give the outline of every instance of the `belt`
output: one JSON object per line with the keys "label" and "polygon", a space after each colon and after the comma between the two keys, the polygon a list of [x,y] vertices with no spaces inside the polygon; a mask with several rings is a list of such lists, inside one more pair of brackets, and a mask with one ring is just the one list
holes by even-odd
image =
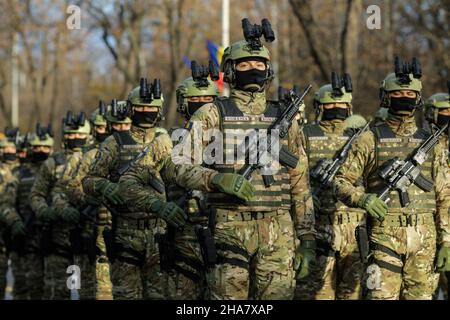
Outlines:
{"label": "belt", "polygon": [[277,211],[259,212],[234,212],[216,213],[216,222],[240,221],[245,221],[260,220],[268,217],[272,217],[282,215],[289,212],[286,210],[275,210]]}
{"label": "belt", "polygon": [[431,214],[411,214],[409,215],[386,215],[381,223],[377,219],[372,219],[372,223],[374,226],[387,227],[408,227],[422,225],[431,224],[429,225],[434,225],[434,216]]}
{"label": "belt", "polygon": [[320,214],[318,218],[319,222],[326,224],[337,225],[339,225],[349,223],[356,223],[361,221],[364,217],[364,212],[347,211],[347,212],[342,213],[328,214]]}
{"label": "belt", "polygon": [[145,230],[152,229],[156,227],[158,222],[158,218],[156,217],[148,217],[150,218],[132,219],[128,219],[118,218],[116,222],[116,224],[117,228],[130,229]]}

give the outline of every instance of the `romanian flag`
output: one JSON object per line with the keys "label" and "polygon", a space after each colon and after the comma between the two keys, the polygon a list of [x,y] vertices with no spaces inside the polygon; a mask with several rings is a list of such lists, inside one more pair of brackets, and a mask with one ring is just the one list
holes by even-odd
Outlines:
{"label": "romanian flag", "polygon": [[[213,41],[207,40],[207,43],[206,43],[210,58],[213,61],[217,68],[219,68],[222,58],[224,50],[224,48],[214,43]],[[219,89],[222,93],[223,89],[223,74],[221,71],[219,74],[219,80],[215,82],[219,88]]]}

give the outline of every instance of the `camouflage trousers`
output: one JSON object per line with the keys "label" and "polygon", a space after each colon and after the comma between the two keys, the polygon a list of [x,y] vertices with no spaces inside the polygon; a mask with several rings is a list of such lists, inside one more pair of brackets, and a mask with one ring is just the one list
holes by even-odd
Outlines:
{"label": "camouflage trousers", "polygon": [[7,283],[7,279],[6,277],[8,269],[8,257],[5,252],[4,248],[0,247],[0,300],[3,300],[5,296],[6,287]]}
{"label": "camouflage trousers", "polygon": [[104,238],[103,236],[104,226],[98,226],[97,239],[96,243],[97,247],[99,253],[96,259],[95,270],[95,281],[96,289],[95,296],[96,300],[112,300],[112,285],[110,277],[110,265],[108,259],[106,255],[106,248]]}
{"label": "camouflage trousers", "polygon": [[293,224],[289,211],[279,211],[277,216],[275,212],[271,212],[272,216],[266,216],[262,219],[245,221],[229,221],[232,213],[227,215],[227,221],[217,220],[214,236],[218,257],[218,264],[206,274],[210,299],[220,300],[239,299],[243,300],[252,299],[293,299],[295,284],[293,265],[294,249],[294,237]]}
{"label": "camouflage trousers", "polygon": [[18,253],[14,251],[10,253],[11,267],[14,278],[13,293],[14,300],[29,300],[29,288],[26,277],[27,268],[32,267],[25,264],[25,258],[23,255],[19,255]]}
{"label": "camouflage trousers", "polygon": [[160,266],[159,249],[155,239],[155,233],[164,233],[164,223],[159,219],[149,219],[149,227],[141,230],[136,228],[136,219],[118,219],[115,231],[114,251],[114,261],[111,266],[111,278],[113,286],[113,296],[115,300],[126,300],[145,299],[158,300],[167,298],[167,291],[168,281],[167,274],[162,272]]}
{"label": "camouflage trousers", "polygon": [[67,282],[70,275],[67,271],[68,267],[73,264],[73,258],[65,255],[61,255],[53,253],[44,258],[44,300],[70,300],[71,296],[71,292],[67,285]]}
{"label": "camouflage trousers", "polygon": [[96,297],[96,287],[95,283],[96,277],[96,271],[95,262],[91,263],[87,255],[83,254],[84,255],[78,255],[74,256],[74,264],[80,268],[80,288],[78,291],[80,300],[94,300]]}
{"label": "camouflage trousers", "polygon": [[168,294],[170,299],[181,300],[201,300],[204,298],[206,287],[205,271],[199,243],[197,241],[193,224],[186,224],[182,231],[175,231],[174,242],[174,268],[168,272],[169,281]]}
{"label": "camouflage trousers", "polygon": [[319,222],[323,219],[320,219],[316,225],[317,235],[317,255],[316,260],[311,267],[310,275],[307,278],[297,281],[295,299],[304,300],[341,300],[360,299],[362,296],[361,283],[364,271],[364,266],[360,259],[358,245],[355,236],[355,229],[358,225],[358,222],[336,224],[332,225]]}
{"label": "camouflage trousers", "polygon": [[33,300],[40,300],[43,298],[44,290],[44,263],[43,256],[39,253],[35,252],[31,253],[27,253],[23,255],[19,255],[15,252],[11,252],[10,256],[13,275],[14,279],[13,296],[15,300],[24,300],[28,299]]}
{"label": "camouflage trousers", "polygon": [[[372,264],[367,267],[366,282],[369,299],[384,299],[395,300],[399,299],[412,300],[430,300],[437,287],[438,281],[438,274],[434,272],[434,262],[436,250],[436,227],[432,222],[428,224],[401,227],[393,226],[373,226],[371,234],[371,242],[376,246],[372,251]],[[387,215],[385,221],[389,218]]]}

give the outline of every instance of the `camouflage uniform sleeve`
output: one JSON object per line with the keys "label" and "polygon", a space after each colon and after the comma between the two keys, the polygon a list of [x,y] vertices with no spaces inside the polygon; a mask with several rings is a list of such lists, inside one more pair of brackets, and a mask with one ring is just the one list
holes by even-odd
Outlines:
{"label": "camouflage uniform sleeve", "polygon": [[365,192],[364,188],[355,186],[356,182],[359,177],[367,178],[371,172],[375,169],[376,164],[375,153],[375,135],[370,131],[363,134],[354,142],[346,160],[336,175],[334,182],[334,191],[338,199],[350,207],[357,207],[358,201]]}
{"label": "camouflage uniform sleeve", "polygon": [[150,186],[150,180],[156,177],[160,179],[159,171],[163,168],[166,158],[170,156],[172,149],[172,142],[168,134],[163,134],[156,137],[149,145],[149,152],[141,159],[130,167],[124,175],[120,177],[119,184],[120,191],[130,210],[136,212],[148,212],[152,203],[157,200],[165,200],[164,195],[160,194]]}
{"label": "camouflage uniform sleeve", "polygon": [[97,152],[97,149],[91,149],[83,155],[78,166],[72,175],[71,179],[68,181],[68,185],[69,189],[67,195],[69,197],[69,201],[74,205],[78,207],[82,207],[86,206],[86,201],[85,197],[86,197],[82,187],[82,179],[86,176],[93,161]]}
{"label": "camouflage uniform sleeve", "polygon": [[69,199],[69,193],[71,192],[71,188],[69,187],[69,183],[73,175],[76,170],[79,163],[79,159],[80,155],[78,154],[73,154],[68,158],[61,177],[56,181],[52,198],[52,202],[55,208],[66,208],[71,206]]}
{"label": "camouflage uniform sleeve", "polygon": [[308,165],[308,158],[305,150],[304,137],[296,121],[292,125],[289,131],[289,136],[288,147],[290,151],[299,157],[299,161],[295,169],[289,169],[292,201],[292,212],[296,234],[298,238],[314,240],[315,234],[314,208],[310,189]]}
{"label": "camouflage uniform sleeve", "polygon": [[[219,112],[217,107],[213,104],[205,104],[192,116],[188,125],[189,135],[180,143],[173,148],[172,156],[166,157],[161,175],[167,183],[174,183],[186,189],[190,189],[208,192],[212,191],[210,184],[211,179],[217,172],[214,170],[202,167],[198,155],[197,151],[203,151],[209,142],[200,140],[203,132],[213,129],[219,129]],[[203,148],[195,149],[198,140],[200,144],[203,141]],[[177,155],[181,152],[181,156]],[[191,142],[193,147],[191,149]]]}
{"label": "camouflage uniform sleeve", "polygon": [[42,218],[42,213],[48,206],[47,200],[50,195],[52,183],[54,179],[54,169],[56,165],[54,159],[50,156],[41,166],[36,175],[35,180],[30,193],[30,205],[32,209],[35,213],[38,219]]}
{"label": "camouflage uniform sleeve", "polygon": [[99,199],[104,196],[98,191],[98,186],[109,182],[110,173],[112,169],[116,165],[119,148],[113,136],[110,136],[101,144],[99,150],[96,154],[87,174],[82,180],[83,189],[84,193],[92,196]]}
{"label": "camouflage uniform sleeve", "polygon": [[16,204],[17,192],[19,185],[19,181],[16,175],[12,174],[10,170],[4,170],[2,177],[3,182],[2,182],[0,198],[0,212],[2,215],[2,220],[7,226],[11,226],[15,221],[20,220],[20,217],[16,209]]}
{"label": "camouflage uniform sleeve", "polygon": [[449,225],[450,195],[450,168],[448,160],[448,153],[446,145],[448,143],[441,140],[439,144],[436,146],[433,167],[433,173],[435,180],[436,206],[436,218],[435,216],[437,235],[437,243],[440,245],[450,246],[450,229]]}

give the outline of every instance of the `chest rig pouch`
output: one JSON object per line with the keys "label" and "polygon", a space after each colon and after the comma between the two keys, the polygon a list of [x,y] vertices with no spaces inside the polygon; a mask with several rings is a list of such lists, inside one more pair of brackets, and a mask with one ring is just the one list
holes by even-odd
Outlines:
{"label": "chest rig pouch", "polygon": [[[428,137],[429,133],[424,129],[419,129],[411,136],[405,137],[396,135],[386,123],[382,123],[372,128],[372,131],[376,138],[376,167],[379,169],[368,177],[368,191],[378,194],[385,185],[384,181],[379,175],[379,171],[383,169],[394,158],[405,159]],[[411,184],[407,191],[410,199],[410,203],[407,207],[402,207],[399,194],[396,190],[390,192],[389,197],[391,200],[388,205],[391,212],[404,213],[431,213],[436,209],[436,204],[434,188],[429,192],[425,192],[415,184]],[[423,177],[430,181],[434,181],[432,174],[432,155],[421,165],[421,173]]]}
{"label": "chest rig pouch", "polygon": [[[264,113],[257,115],[245,114],[240,110],[232,99],[221,97],[214,102],[218,108],[220,116],[220,128],[223,135],[223,159],[222,163],[215,163],[209,166],[221,173],[237,173],[245,163],[244,159],[238,159],[238,156],[244,156],[238,153],[238,146],[242,145],[244,139],[260,137],[280,115],[283,110],[277,105],[269,103]],[[279,209],[284,208],[289,210],[291,201],[290,192],[290,179],[287,168],[278,163],[276,169],[279,169],[273,175],[275,183],[268,187],[265,186],[261,172],[257,171],[252,174],[252,183],[255,187],[255,195],[253,199],[243,204],[236,199],[225,194],[216,192],[208,193],[208,204],[215,208],[231,209],[235,211],[273,211]],[[287,147],[287,138],[280,140],[280,151],[283,146]]]}

